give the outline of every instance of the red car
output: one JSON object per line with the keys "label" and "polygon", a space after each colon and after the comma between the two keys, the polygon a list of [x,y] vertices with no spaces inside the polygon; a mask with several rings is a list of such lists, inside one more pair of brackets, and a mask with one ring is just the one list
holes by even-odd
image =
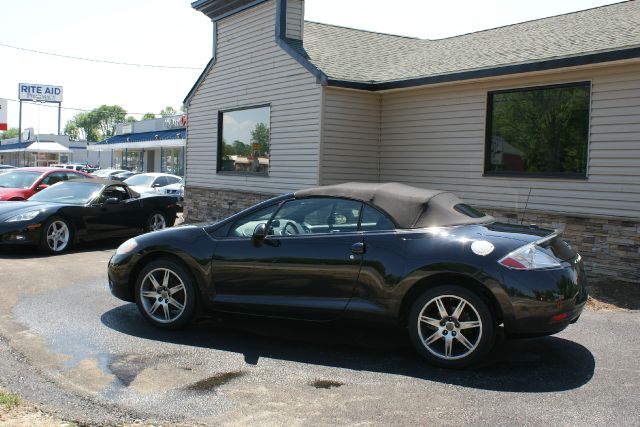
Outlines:
{"label": "red car", "polygon": [[83,172],[67,169],[43,167],[27,167],[23,168],[11,169],[4,172],[0,172],[0,201],[22,201],[27,199],[37,192],[49,186],[61,181],[86,178],[95,178],[90,175]]}

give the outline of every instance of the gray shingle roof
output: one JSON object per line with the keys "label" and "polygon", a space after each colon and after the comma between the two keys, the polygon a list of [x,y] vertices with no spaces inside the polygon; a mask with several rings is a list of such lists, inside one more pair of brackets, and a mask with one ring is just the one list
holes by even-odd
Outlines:
{"label": "gray shingle roof", "polygon": [[330,79],[366,83],[381,83],[522,64],[640,47],[640,2],[634,0],[606,6],[439,40],[424,40],[383,34],[305,21],[303,46],[300,42],[288,40],[292,47],[304,56]]}

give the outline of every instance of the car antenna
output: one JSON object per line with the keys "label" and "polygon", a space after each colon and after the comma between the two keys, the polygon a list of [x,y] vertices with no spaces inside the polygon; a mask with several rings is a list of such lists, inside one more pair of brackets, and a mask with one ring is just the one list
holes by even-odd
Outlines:
{"label": "car antenna", "polygon": [[520,223],[521,226],[523,222],[526,214],[528,204],[532,190],[532,187],[530,187],[528,195],[526,200],[525,205]]}

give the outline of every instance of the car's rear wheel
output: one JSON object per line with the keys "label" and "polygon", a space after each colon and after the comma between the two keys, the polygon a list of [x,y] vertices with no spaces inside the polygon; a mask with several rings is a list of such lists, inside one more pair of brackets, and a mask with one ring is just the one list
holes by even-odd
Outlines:
{"label": "car's rear wheel", "polygon": [[166,217],[163,213],[158,211],[154,211],[147,220],[146,229],[147,232],[158,231],[168,227],[169,222]]}
{"label": "car's rear wheel", "polygon": [[65,219],[58,217],[52,217],[46,222],[42,228],[39,248],[41,252],[52,254],[58,254],[62,253],[68,249],[72,242],[72,229],[70,223]]}
{"label": "car's rear wheel", "polygon": [[426,291],[414,302],[409,315],[409,333],[414,346],[419,353],[430,362],[438,366],[450,368],[463,368],[474,364],[481,360],[492,348],[495,338],[495,321],[488,304],[481,296],[461,286],[449,285],[436,287]]}
{"label": "car's rear wheel", "polygon": [[196,311],[196,285],[192,276],[181,264],[169,259],[160,259],[147,264],[139,274],[136,284],[135,294],[137,306],[144,317],[156,326],[167,329],[177,329],[188,325],[194,318]]}

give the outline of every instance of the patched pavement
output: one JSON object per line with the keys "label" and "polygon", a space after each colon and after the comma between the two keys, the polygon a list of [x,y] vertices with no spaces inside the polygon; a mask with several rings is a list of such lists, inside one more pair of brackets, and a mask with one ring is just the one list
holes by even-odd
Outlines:
{"label": "patched pavement", "polygon": [[637,425],[640,418],[640,369],[636,354],[640,344],[640,317],[638,312],[585,312],[579,322],[557,336],[517,341],[500,341],[490,359],[479,370],[447,371],[423,364],[411,349],[403,330],[355,323],[316,324],[233,316],[206,319],[185,331],[160,331],[145,323],[134,305],[112,298],[106,286],[106,265],[118,242],[81,246],[70,254],[44,258],[31,251],[0,248],[0,335],[0,386],[65,419],[98,424],[139,419],[158,422],[248,424],[341,424],[554,425]]}

